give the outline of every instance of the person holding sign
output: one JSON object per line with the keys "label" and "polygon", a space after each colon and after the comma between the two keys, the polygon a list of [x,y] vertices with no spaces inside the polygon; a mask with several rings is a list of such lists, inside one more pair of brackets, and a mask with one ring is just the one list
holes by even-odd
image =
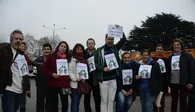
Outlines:
{"label": "person holding sign", "polygon": [[18,108],[19,110],[19,105],[20,101],[19,100],[22,93],[25,93],[30,91],[30,84],[28,76],[29,72],[28,68],[28,64],[30,61],[29,59],[28,61],[24,53],[19,48],[24,37],[23,38],[23,33],[19,30],[15,30],[11,33],[10,38],[10,43],[1,43],[0,46],[0,63],[1,61],[0,68],[0,93],[2,97],[2,108],[3,112],[17,112]]}
{"label": "person holding sign", "polygon": [[135,85],[135,76],[137,64],[132,58],[131,60],[131,56],[129,52],[126,52],[122,54],[122,61],[123,59],[121,66],[122,64],[122,70],[123,68],[122,75],[119,75],[117,79],[117,87],[116,104],[116,112],[128,112],[128,111],[130,108],[133,102],[134,96],[135,98],[134,91],[136,86]]}
{"label": "person holding sign", "polygon": [[47,43],[45,43],[42,48],[43,56],[40,56],[36,58],[33,62],[33,63],[36,67],[37,69],[37,73],[33,73],[37,76],[35,77],[36,83],[36,88],[37,86],[36,91],[36,112],[45,112],[46,108],[46,102],[45,104],[46,99],[47,89],[47,77],[43,72],[43,64],[46,60],[46,57],[50,55],[52,50],[52,48],[51,44]]}
{"label": "person holding sign", "polygon": [[89,80],[88,78],[87,82],[92,88],[92,89],[89,93],[85,95],[84,100],[84,102],[85,112],[92,112],[92,111],[90,104],[91,92],[93,89],[93,95],[95,103],[95,108],[96,112],[100,112],[100,93],[99,84],[95,77],[95,71],[96,69],[94,59],[94,53],[96,49],[95,48],[95,40],[93,38],[89,38],[86,43],[87,47],[86,51],[85,49],[86,53],[87,59],[89,71]]}
{"label": "person holding sign", "polygon": [[168,91],[168,80],[167,65],[167,59],[164,55],[164,51],[163,44],[158,44],[156,47],[156,52],[154,56],[155,57],[152,57],[154,61],[158,62],[160,66],[162,78],[162,90],[161,90],[163,93],[160,104],[161,106],[159,109],[154,103],[153,110],[155,112],[164,112],[165,106],[165,97]]}
{"label": "person holding sign", "polygon": [[47,108],[47,112],[58,112],[58,95],[60,95],[61,100],[62,104],[62,108],[61,111],[63,112],[67,112],[68,110],[68,96],[70,93],[70,80],[68,74],[66,74],[68,70],[68,66],[67,66],[70,61],[71,57],[69,53],[69,47],[66,41],[61,41],[58,45],[53,53],[48,56],[47,57],[45,62],[43,66],[43,70],[44,74],[48,77],[48,84],[46,100]]}
{"label": "person holding sign", "polygon": [[[170,81],[171,94],[172,98],[171,108],[171,112],[177,112],[178,100],[178,95],[180,98],[180,112],[186,112],[188,111],[188,107],[187,98],[189,94],[189,89],[190,91],[193,87],[195,83],[195,66],[194,59],[190,53],[185,52],[185,47],[181,39],[176,39],[174,40],[173,40],[171,48],[172,48],[172,54],[168,59],[168,71],[170,75],[169,79]],[[178,93],[179,91],[179,95]]]}
{"label": "person holding sign", "polygon": [[136,76],[137,82],[138,80],[138,85],[136,91],[138,91],[140,96],[142,112],[153,112],[153,104],[155,97],[159,94],[162,87],[162,81],[160,67],[158,63],[153,60],[150,56],[150,52],[146,49],[141,52],[141,58],[138,63],[140,63],[139,64],[136,71],[137,71]]}
{"label": "person holding sign", "polygon": [[99,82],[100,89],[101,103],[101,112],[113,112],[113,107],[115,98],[116,90],[117,90],[116,77],[121,74],[121,66],[120,62],[119,53],[118,51],[122,48],[126,41],[126,38],[123,32],[123,36],[120,40],[115,46],[114,43],[114,37],[111,37],[106,34],[105,39],[106,44],[97,49],[94,55],[95,59],[96,71],[96,78]]}
{"label": "person holding sign", "polygon": [[[87,61],[85,57],[85,50],[83,45],[81,44],[76,44],[73,49],[72,55],[74,56],[71,58],[71,62],[69,64],[69,73],[71,81],[70,80],[72,94],[71,95],[71,112],[79,112],[79,106],[80,100],[82,93],[79,93],[79,89],[82,89],[80,88],[79,87],[79,83],[83,82],[84,83],[86,78],[87,80],[88,78],[88,72],[87,65]],[[83,88],[86,89],[88,88]]]}

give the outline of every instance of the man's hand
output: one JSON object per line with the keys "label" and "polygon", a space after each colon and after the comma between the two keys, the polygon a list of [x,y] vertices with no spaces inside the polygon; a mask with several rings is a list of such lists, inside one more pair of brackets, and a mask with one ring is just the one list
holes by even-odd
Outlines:
{"label": "man's hand", "polygon": [[128,92],[128,95],[131,95],[133,91],[131,88]]}
{"label": "man's hand", "polygon": [[107,72],[111,70],[107,67],[105,67],[104,70],[104,72]]}
{"label": "man's hand", "polygon": [[136,75],[136,80],[139,80],[141,77],[142,76]]}
{"label": "man's hand", "polygon": [[186,87],[190,90],[194,87],[193,86],[192,84],[188,84]]}
{"label": "man's hand", "polygon": [[31,91],[27,91],[25,92],[26,96],[30,98],[31,96]]}
{"label": "man's hand", "polygon": [[121,90],[124,95],[127,96],[128,96],[128,93],[124,90],[123,89]]}
{"label": "man's hand", "polygon": [[59,78],[61,76],[59,75],[55,73],[54,73],[51,75],[55,78]]}

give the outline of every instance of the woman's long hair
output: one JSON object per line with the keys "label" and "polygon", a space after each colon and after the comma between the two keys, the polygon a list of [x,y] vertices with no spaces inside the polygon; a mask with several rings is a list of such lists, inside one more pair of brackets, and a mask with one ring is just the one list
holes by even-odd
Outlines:
{"label": "woman's long hair", "polygon": [[55,49],[53,53],[51,54],[56,56],[58,51],[59,51],[59,47],[62,43],[66,44],[66,49],[65,53],[67,58],[67,61],[70,62],[71,58],[71,56],[69,52],[69,46],[66,41],[61,41]]}
{"label": "woman's long hair", "polygon": [[83,54],[82,54],[85,59],[86,59],[85,53],[86,55],[85,50],[85,49],[83,45],[79,43],[77,43],[74,47],[72,52],[72,56],[76,59],[78,59],[78,54],[77,56],[76,49],[80,47],[81,47],[83,51]]}

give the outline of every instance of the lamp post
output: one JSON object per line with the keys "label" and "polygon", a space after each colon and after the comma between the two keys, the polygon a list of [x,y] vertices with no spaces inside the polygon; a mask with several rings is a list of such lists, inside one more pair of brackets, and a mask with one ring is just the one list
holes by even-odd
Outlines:
{"label": "lamp post", "polygon": [[54,40],[55,36],[55,32],[59,30],[62,30],[67,29],[65,27],[56,29],[55,26],[55,24],[53,24],[53,29],[44,25],[41,26],[45,28],[46,28],[52,31],[53,35],[52,38],[53,48],[55,43]]}

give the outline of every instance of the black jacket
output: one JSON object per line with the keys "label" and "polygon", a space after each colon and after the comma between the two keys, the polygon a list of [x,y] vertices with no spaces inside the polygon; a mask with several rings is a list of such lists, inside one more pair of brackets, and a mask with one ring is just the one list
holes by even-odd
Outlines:
{"label": "black jacket", "polygon": [[[12,77],[11,66],[13,62],[13,55],[11,47],[11,44],[9,43],[1,43],[0,46],[0,64],[1,62],[0,67],[0,94],[3,93],[6,87],[7,86],[11,86],[12,84]],[[22,86],[24,91],[29,91],[30,89],[30,83],[28,75],[24,76],[23,75]],[[17,53],[23,55],[25,54],[20,50],[17,50]],[[28,62],[27,58],[25,55],[25,57],[27,61]]]}
{"label": "black jacket", "polygon": [[43,70],[44,56],[39,56],[41,57],[37,57],[33,62],[33,65],[35,65],[37,69],[37,73],[34,75],[36,75],[35,79],[36,81],[36,85],[38,88],[42,88],[47,87],[47,77],[48,76],[44,75]]}
{"label": "black jacket", "polygon": [[[195,63],[194,59],[191,54],[188,53],[183,51],[182,53],[181,51],[180,62],[180,85],[182,85],[186,86],[187,84],[191,84],[195,86],[194,83],[195,85]],[[169,81],[170,83],[171,72],[171,60],[173,55],[171,55],[168,59],[168,71],[169,73],[167,74],[170,74],[169,77]]]}
{"label": "black jacket", "polygon": [[[169,75],[167,69],[168,64],[167,66],[168,62],[168,59],[164,57],[165,58],[161,58],[164,62],[165,63],[166,71],[165,73],[161,73],[162,83],[162,91],[164,92],[168,92],[168,87],[169,83],[168,85],[168,79]],[[159,58],[153,57],[153,60],[157,62]]]}
{"label": "black jacket", "polygon": [[[151,61],[149,65],[152,65],[151,76],[149,80],[149,84],[150,94],[153,95],[158,95],[161,90],[162,92],[162,81],[160,67],[158,63],[154,61]],[[140,85],[140,80],[137,80],[137,87],[136,91],[138,92],[139,95]],[[139,69],[140,65],[141,64],[138,64],[136,72],[137,71],[136,75],[137,74],[138,74]]]}

